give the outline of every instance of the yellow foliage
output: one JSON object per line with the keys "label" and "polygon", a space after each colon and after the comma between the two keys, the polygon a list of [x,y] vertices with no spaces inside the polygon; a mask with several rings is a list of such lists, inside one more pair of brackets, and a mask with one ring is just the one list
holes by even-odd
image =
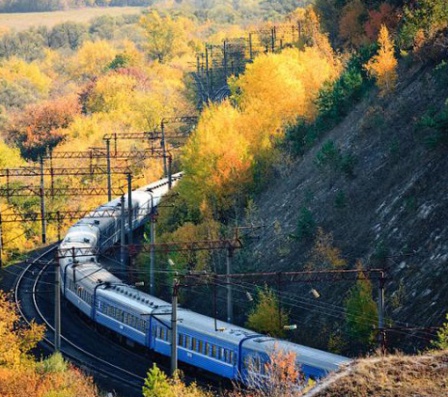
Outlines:
{"label": "yellow foliage", "polygon": [[0,338],[1,342],[0,347],[0,367],[9,368],[18,368],[23,365],[28,365],[30,361],[29,353],[31,349],[35,347],[38,341],[42,339],[44,331],[44,327],[32,323],[31,328],[24,328],[19,325],[19,317],[14,307],[12,302],[8,301],[7,296],[4,292],[0,290]]}
{"label": "yellow foliage", "polygon": [[0,138],[0,168],[16,168],[24,165],[24,161],[20,156],[20,152],[17,148],[13,148],[9,146]]}
{"label": "yellow foliage", "polygon": [[330,233],[326,234],[321,227],[318,227],[314,245],[311,251],[311,256],[307,266],[313,269],[326,268],[339,268],[345,266],[346,262],[341,256],[340,250],[336,247],[333,246],[333,235]]}
{"label": "yellow foliage", "polygon": [[23,60],[13,57],[3,61],[0,67],[0,79],[4,79],[10,82],[25,80],[29,81],[41,94],[48,94],[51,84],[51,79],[44,73],[40,69],[37,63],[35,62],[28,63]]}
{"label": "yellow foliage", "polygon": [[[3,246],[2,257],[4,260],[8,260],[10,256],[16,253],[25,251],[34,248],[35,241],[27,236],[27,231],[28,225],[24,223],[8,222],[3,222],[1,227]],[[10,207],[6,204],[0,202],[0,213],[6,214],[6,213],[14,215],[16,211],[14,207]]]}
{"label": "yellow foliage", "polygon": [[183,150],[182,158],[186,174],[183,186],[190,192],[184,195],[194,202],[201,202],[204,197],[216,197],[223,205],[227,196],[237,192],[243,184],[250,180],[250,167],[252,160],[252,155],[249,151],[249,142],[244,134],[248,131],[242,131],[238,129],[238,122],[241,116],[240,112],[231,106],[230,102],[226,101],[218,105],[211,105],[204,110],[196,130]]}
{"label": "yellow foliage", "polygon": [[145,62],[144,55],[136,46],[132,41],[128,40],[124,40],[117,44],[117,49],[121,51],[122,54],[126,56],[127,62],[126,66],[135,67],[139,67],[143,66]]}
{"label": "yellow foliage", "polygon": [[[174,242],[188,242],[210,240],[217,240],[219,237],[219,232],[220,224],[212,219],[205,219],[203,222],[197,225],[190,222],[185,223],[174,232],[169,235],[167,241]],[[197,271],[208,270],[209,263],[211,256],[211,252],[205,250],[203,251],[173,254],[171,256],[176,264],[181,268],[186,268]]]}
{"label": "yellow foliage", "polygon": [[394,53],[394,44],[389,35],[388,29],[382,24],[380,31],[378,40],[379,48],[377,55],[371,58],[368,63],[363,67],[376,79],[377,85],[380,90],[380,96],[384,96],[390,93],[395,89],[398,77],[397,70],[398,63]]}
{"label": "yellow foliage", "polygon": [[89,108],[94,112],[99,112],[114,113],[112,112],[124,113],[130,111],[132,99],[132,94],[137,85],[136,79],[131,76],[114,73],[109,73],[109,74],[99,77],[88,101]]}
{"label": "yellow foliage", "polygon": [[84,42],[82,46],[73,58],[70,64],[73,76],[80,78],[92,78],[100,75],[105,71],[107,66],[110,64],[117,54],[117,50],[108,42],[104,40],[100,40],[95,42],[89,41]]}
{"label": "yellow foliage", "polygon": [[207,38],[207,42],[211,44],[214,44],[221,45],[224,40],[239,38],[247,36],[247,32],[239,26],[235,25],[231,25],[231,26],[221,29]]}
{"label": "yellow foliage", "polygon": [[[248,65],[246,72],[236,83],[242,93],[238,101],[243,111],[250,107],[259,112],[259,116],[274,117],[276,121],[276,127],[280,128],[287,123],[293,122],[298,116],[311,117],[316,113],[313,102],[324,82],[334,78],[339,71],[334,68],[333,59],[322,58],[322,52],[316,47],[307,47],[303,52],[296,49],[288,49],[279,54],[272,54],[256,58],[253,64]],[[265,111],[270,114],[264,116]]]}
{"label": "yellow foliage", "polygon": [[276,337],[284,337],[285,332],[283,326],[288,324],[288,314],[281,308],[277,297],[273,291],[266,286],[258,291],[258,301],[256,307],[251,312],[248,317],[247,323],[247,327],[261,333],[267,334]]}
{"label": "yellow foliage", "polygon": [[286,49],[282,53],[265,55],[256,58],[253,63],[248,65],[245,74],[230,81],[233,93],[232,103],[236,103],[238,108],[232,107],[230,100],[217,105],[211,105],[203,111],[196,130],[183,151],[183,164],[186,174],[181,187],[186,197],[194,202],[201,202],[203,198],[216,197],[217,208],[226,209],[233,205],[232,196],[241,194],[253,180],[253,165],[260,161],[270,162],[273,156],[272,149],[275,138],[282,136],[286,125],[295,121],[298,116],[312,118],[316,112],[314,102],[319,90],[325,81],[335,78],[339,72],[333,53],[326,57],[326,38],[322,37],[321,46],[306,47],[302,52],[297,49]]}
{"label": "yellow foliage", "polygon": [[161,63],[165,63],[174,57],[190,51],[189,44],[193,41],[192,33],[196,29],[193,21],[184,17],[173,18],[168,14],[163,14],[156,11],[151,11],[140,18],[140,26],[144,29],[147,39],[146,48],[151,59],[156,60]]}

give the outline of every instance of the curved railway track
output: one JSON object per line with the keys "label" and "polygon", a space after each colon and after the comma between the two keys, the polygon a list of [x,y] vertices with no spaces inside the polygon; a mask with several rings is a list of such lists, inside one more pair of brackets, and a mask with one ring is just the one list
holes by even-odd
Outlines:
{"label": "curved railway track", "polygon": [[[89,375],[93,376],[98,385],[106,391],[113,391],[114,395],[130,397],[141,397],[142,388],[147,371],[153,363],[143,351],[137,353],[124,347],[118,343],[114,343],[111,339],[85,322],[78,314],[73,307],[63,300],[61,307],[61,353],[66,358]],[[31,261],[21,272],[18,276],[13,290],[15,302],[22,318],[29,324],[33,321],[46,326],[46,333],[40,347],[47,353],[54,351],[54,272],[51,268],[55,251],[57,247],[53,245]],[[187,383],[194,381],[203,387],[216,391],[220,389],[219,383],[207,377],[207,382],[191,376],[184,376]],[[158,367],[168,372],[169,368],[169,363],[158,362]]]}
{"label": "curved railway track", "polygon": [[[70,309],[63,305],[62,318],[61,353],[70,361],[82,369],[88,374],[93,376],[98,383],[109,390],[118,390],[118,393],[128,396],[140,396],[145,374],[151,363],[147,358],[132,352],[111,341],[94,330],[86,326],[78,316],[73,316]],[[29,263],[19,276],[14,287],[14,298],[19,311],[23,319],[29,324],[33,321],[46,326],[46,331],[42,346],[46,351],[54,351],[54,316],[52,312],[54,303],[54,284],[51,279],[55,271],[48,271],[54,263],[52,259],[44,261],[56,250],[54,245]]]}

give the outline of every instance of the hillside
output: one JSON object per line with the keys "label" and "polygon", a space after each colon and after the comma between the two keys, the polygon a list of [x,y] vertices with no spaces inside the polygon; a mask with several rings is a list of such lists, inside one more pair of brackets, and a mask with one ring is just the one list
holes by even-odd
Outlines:
{"label": "hillside", "polygon": [[360,360],[351,367],[332,377],[305,395],[305,397],[331,397],[372,396],[392,397],[425,396],[444,396],[448,390],[447,380],[448,376],[448,352],[444,351],[427,355],[415,356],[390,356],[375,358],[369,358]]}
{"label": "hillside", "polygon": [[[310,251],[314,241],[296,239],[300,210],[307,207],[316,225],[333,236],[333,245],[340,250],[349,267],[354,267],[357,260],[361,260],[365,267],[381,267],[387,269],[386,296],[386,316],[388,326],[412,328],[439,326],[444,318],[448,300],[447,282],[448,246],[448,156],[444,145],[429,148],[425,140],[431,132],[421,126],[422,117],[429,112],[440,112],[448,96],[448,85],[442,81],[431,63],[422,64],[404,59],[401,63],[397,91],[389,97],[379,98],[377,90],[371,91],[348,115],[342,122],[320,139],[319,143],[301,158],[292,160],[285,154],[276,176],[270,182],[269,187],[255,201],[256,210],[246,222],[265,225],[257,240],[249,243],[238,264],[244,269],[252,268],[257,271],[297,271],[309,269]],[[295,283],[284,287],[301,302],[291,311],[292,319],[300,326],[297,337],[300,342],[324,348],[328,346],[328,330],[334,335],[343,334],[343,303],[353,283],[316,283],[311,286],[319,289],[321,295],[319,308],[309,302],[311,284]],[[328,140],[332,140],[343,154],[350,153],[354,159],[353,177],[329,167],[317,167],[316,156]],[[427,343],[429,334],[419,334],[410,344],[414,347]],[[401,338],[412,333],[402,330],[388,333],[388,338]]]}

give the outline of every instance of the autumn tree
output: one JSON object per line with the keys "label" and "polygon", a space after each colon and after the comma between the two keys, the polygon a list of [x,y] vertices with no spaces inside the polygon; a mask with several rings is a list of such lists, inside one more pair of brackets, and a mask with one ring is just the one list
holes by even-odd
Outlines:
{"label": "autumn tree", "polygon": [[379,48],[377,54],[369,60],[365,67],[369,74],[375,78],[378,87],[380,91],[380,96],[384,96],[392,92],[396,86],[398,77],[397,68],[398,63],[395,57],[393,40],[390,38],[388,30],[386,26],[382,25],[379,36],[378,41]]}
{"label": "autumn tree", "polygon": [[281,307],[278,299],[273,290],[266,286],[258,291],[257,303],[256,305],[249,315],[246,324],[247,327],[253,329],[258,332],[270,335],[276,337],[284,337],[285,333],[283,326],[288,325],[289,320],[288,315]]}
{"label": "autumn tree", "polygon": [[107,68],[115,58],[118,51],[111,44],[111,43],[104,40],[99,40],[97,41],[85,41],[74,56],[71,61],[68,68],[73,76],[80,79],[91,79],[107,71]]}
{"label": "autumn tree", "polygon": [[238,125],[242,115],[227,100],[223,104],[212,104],[204,110],[198,124],[189,141],[183,149],[182,158],[183,168],[186,174],[179,188],[182,195],[191,203],[201,203],[204,199],[215,203],[215,207],[219,210],[228,209],[232,202],[232,196],[241,194],[251,177],[250,168],[253,155],[250,151],[248,137],[244,135]]}
{"label": "autumn tree", "polygon": [[21,109],[30,103],[47,98],[51,87],[51,79],[41,70],[36,62],[29,63],[17,58],[13,57],[3,61],[0,65],[0,102],[6,109],[11,108],[17,108]]}
{"label": "autumn tree", "polygon": [[29,105],[22,114],[15,121],[8,132],[8,139],[16,144],[24,158],[35,161],[46,153],[47,149],[51,150],[55,147],[64,139],[65,135],[64,129],[67,128],[74,117],[80,110],[76,96],[68,96],[68,97],[42,103],[35,105]]}
{"label": "autumn tree", "polygon": [[275,344],[272,351],[268,352],[268,356],[266,362],[260,364],[259,359],[255,356],[247,358],[248,369],[246,381],[247,387],[243,389],[236,387],[236,390],[229,393],[227,397],[238,397],[242,396],[253,397],[290,397],[298,394],[298,390],[303,390],[313,383],[305,381],[300,366],[297,362],[297,357],[295,353],[280,349]]}
{"label": "autumn tree", "polygon": [[80,371],[64,361],[60,354],[55,354],[36,363],[30,352],[44,336],[44,326],[31,322],[30,326],[24,326],[17,311],[16,306],[4,292],[0,290],[0,396],[5,397],[41,397],[54,396],[75,397],[79,396],[88,397],[98,397],[98,393],[91,378],[85,377]]}
{"label": "autumn tree", "polygon": [[39,340],[43,337],[44,327],[39,326],[32,322],[29,328],[21,326],[19,322],[19,316],[13,302],[9,300],[6,294],[0,290],[0,339],[2,342],[0,345],[0,366],[11,368],[17,367],[31,359],[30,352],[37,344]]}
{"label": "autumn tree", "polygon": [[368,10],[368,19],[364,25],[365,33],[370,42],[374,42],[377,38],[379,34],[382,25],[384,25],[391,31],[395,30],[399,21],[398,12],[391,4],[385,2],[379,5],[378,9],[374,9]]}
{"label": "autumn tree", "polygon": [[346,265],[346,261],[342,257],[341,253],[339,249],[333,245],[333,237],[332,233],[325,233],[321,227],[318,227],[313,248],[311,250],[310,259],[306,265],[312,269],[329,269],[338,268],[342,267]]}
{"label": "autumn tree", "polygon": [[356,49],[366,43],[366,37],[364,31],[363,20],[365,19],[367,12],[365,6],[361,0],[351,0],[342,8],[341,15],[339,22],[339,35],[347,47]]}
{"label": "autumn tree", "polygon": [[152,11],[143,15],[140,20],[140,25],[144,30],[147,40],[146,47],[149,57],[154,60],[157,60],[161,63],[165,63],[177,55],[187,50],[187,45],[189,40],[187,36],[186,29],[187,23],[191,29],[192,27],[185,18],[180,18],[174,19],[168,14],[162,14],[156,11]]}

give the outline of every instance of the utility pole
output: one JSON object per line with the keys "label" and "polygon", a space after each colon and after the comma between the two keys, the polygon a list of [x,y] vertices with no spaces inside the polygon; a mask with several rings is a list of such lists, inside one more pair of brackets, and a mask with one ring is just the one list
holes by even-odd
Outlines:
{"label": "utility pole", "polygon": [[227,322],[232,323],[233,321],[233,307],[232,286],[230,278],[231,270],[231,257],[233,256],[233,252],[231,248],[228,249],[228,254],[226,258],[226,270],[227,298]]}
{"label": "utility pole", "polygon": [[133,244],[133,231],[132,229],[133,225],[132,218],[133,214],[132,195],[132,174],[128,172],[127,176],[128,190],[128,229],[129,227],[128,234],[128,244],[131,245]]}
{"label": "utility pole", "polygon": [[251,62],[253,59],[253,55],[252,38],[252,33],[249,33],[249,58]]}
{"label": "utility pole", "polygon": [[42,243],[45,244],[46,242],[46,230],[45,209],[45,202],[44,181],[44,161],[42,155],[40,158],[40,201],[41,213]]}
{"label": "utility pole", "polygon": [[154,246],[156,238],[156,228],[155,230],[156,223],[155,214],[153,209],[153,214],[151,214],[150,223],[150,242],[151,246],[150,253],[150,270],[149,275],[150,279],[149,284],[150,282],[150,294],[153,295],[155,294],[155,277],[154,273],[155,265],[155,250]]}
{"label": "utility pole", "polygon": [[228,61],[227,56],[228,58],[227,49],[227,43],[225,39],[223,42],[223,50],[224,74],[224,81],[228,80],[227,79],[228,69]]}
{"label": "utility pole", "polygon": [[161,144],[163,160],[164,177],[167,177],[168,175],[167,165],[166,154],[165,133],[165,131],[164,124],[165,124],[164,119],[162,119],[161,124]]}
{"label": "utility pole", "polygon": [[174,376],[177,370],[177,315],[178,293],[180,285],[177,279],[174,279],[173,282],[172,305],[171,328],[172,335],[171,346],[171,376]]}
{"label": "utility pole", "polygon": [[112,199],[111,190],[111,168],[110,149],[110,139],[106,139],[106,150],[107,178],[108,198],[109,203]]}
{"label": "utility pole", "polygon": [[384,296],[385,290],[384,292],[385,277],[383,272],[380,272],[379,284],[378,299],[378,329],[379,333],[378,338],[381,350],[384,354],[385,350],[385,346],[386,340],[385,342],[384,319]]}
{"label": "utility pole", "polygon": [[126,266],[126,243],[125,234],[126,236],[125,229],[126,216],[125,209],[125,199],[123,194],[120,198],[121,214],[120,219],[121,217],[120,238],[121,243],[120,248],[120,261],[123,268],[127,267]]}
{"label": "utility pole", "polygon": [[58,254],[56,254],[55,265],[55,304],[54,323],[55,321],[54,328],[54,351],[59,353],[60,349],[61,329],[61,308],[60,285],[60,270]]}

